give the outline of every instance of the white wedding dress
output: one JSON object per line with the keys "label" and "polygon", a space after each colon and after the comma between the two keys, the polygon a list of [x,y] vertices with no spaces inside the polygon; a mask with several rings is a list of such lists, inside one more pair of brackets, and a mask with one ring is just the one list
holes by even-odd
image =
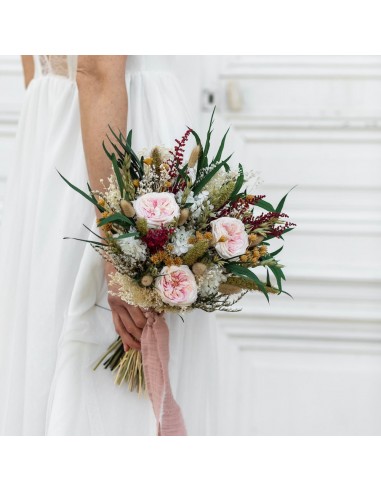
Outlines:
{"label": "white wedding dress", "polygon": [[[94,372],[93,365],[116,337],[107,301],[107,291],[101,258],[90,246],[78,241],[62,240],[66,236],[84,238],[89,237],[83,223],[95,230],[94,208],[62,181],[56,170],[82,189],[86,189],[87,173],[82,145],[77,87],[75,81],[76,57],[71,56],[35,57],[36,73],[27,90],[20,118],[13,163],[9,174],[0,247],[0,435],[155,435],[156,424],[150,400],[129,391],[127,387],[114,385],[115,374],[101,366]],[[197,311],[185,316],[185,323],[176,315],[167,316],[170,334],[170,352],[169,371],[173,393],[182,410],[189,435],[214,435],[217,431],[217,401],[218,379],[214,316]],[[192,126],[186,111],[184,97],[174,73],[176,57],[150,56],[130,56],[127,61],[126,80],[129,101],[128,127],[133,129],[133,146],[137,150],[158,144],[173,145],[174,139],[182,136],[187,125]]]}

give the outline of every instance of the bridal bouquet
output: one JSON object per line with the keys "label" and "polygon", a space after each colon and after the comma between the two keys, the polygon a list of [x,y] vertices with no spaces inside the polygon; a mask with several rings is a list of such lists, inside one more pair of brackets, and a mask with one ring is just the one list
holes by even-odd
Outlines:
{"label": "bridal bouquet", "polygon": [[[116,271],[111,282],[117,286],[119,296],[125,301],[159,317],[161,313],[174,312],[180,315],[197,308],[208,312],[219,311],[234,311],[233,305],[249,291],[260,291],[266,296],[283,293],[282,282],[285,278],[283,267],[276,258],[283,248],[270,251],[270,240],[280,238],[294,227],[283,210],[286,196],[274,207],[260,195],[248,194],[247,189],[255,176],[246,174],[241,164],[235,169],[229,166],[231,156],[223,157],[226,132],[215,156],[209,157],[213,118],[213,114],[204,145],[194,130],[188,129],[172,150],[159,146],[138,156],[132,148],[132,131],[126,138],[110,129],[113,138],[109,139],[109,149],[103,144],[104,150],[112,163],[113,173],[101,190],[90,190],[87,194],[63,178],[73,188],[95,205],[101,214],[98,226],[104,235],[88,241],[97,252],[114,265]],[[131,390],[136,389],[140,394],[145,388],[144,352],[133,349],[124,352],[122,341],[119,337],[109,348],[95,368],[103,361],[106,368],[117,369],[116,383],[127,381]],[[188,160],[184,159],[185,145],[192,135],[196,141]],[[266,274],[261,278],[260,269]]]}

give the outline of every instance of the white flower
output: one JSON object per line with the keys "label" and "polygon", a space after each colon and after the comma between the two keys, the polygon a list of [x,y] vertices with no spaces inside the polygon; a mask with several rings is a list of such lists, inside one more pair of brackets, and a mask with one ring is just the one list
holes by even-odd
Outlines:
{"label": "white flower", "polygon": [[187,231],[183,225],[176,230],[171,239],[171,243],[173,244],[173,248],[172,252],[177,256],[181,256],[183,254],[187,253],[191,246],[188,242],[189,238],[193,235],[193,231]]}
{"label": "white flower", "polygon": [[206,270],[204,274],[198,279],[199,295],[203,298],[207,298],[217,293],[219,288],[220,284],[226,282],[227,276],[223,272],[222,268],[218,265],[214,265]]}
{"label": "white flower", "polygon": [[210,207],[210,204],[208,199],[209,197],[209,192],[207,191],[201,191],[200,193],[195,196],[192,196],[193,201],[188,199],[187,202],[193,204],[190,208],[191,213],[193,217],[197,219],[200,215],[204,207],[206,206]]}
{"label": "white flower", "polygon": [[187,171],[187,173],[192,183],[194,183],[196,178],[197,171],[196,168],[188,168]]}
{"label": "white flower", "polygon": [[126,237],[128,238],[119,239],[118,242],[120,247],[123,252],[128,258],[131,265],[137,265],[137,264],[145,261],[147,256],[148,252],[146,244],[141,241],[141,240],[134,237]]}

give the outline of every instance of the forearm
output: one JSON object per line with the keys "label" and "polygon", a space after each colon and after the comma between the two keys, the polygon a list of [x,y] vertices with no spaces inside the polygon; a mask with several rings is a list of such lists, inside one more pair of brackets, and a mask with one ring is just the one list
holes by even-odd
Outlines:
{"label": "forearm", "polygon": [[102,147],[102,141],[106,139],[106,133],[111,134],[107,125],[126,134],[127,116],[127,95],[125,83],[125,64],[126,58],[121,56],[80,56],[78,62],[77,82],[78,86],[83,144],[90,184],[93,189],[101,189],[100,179],[106,182],[112,171],[111,164]]}

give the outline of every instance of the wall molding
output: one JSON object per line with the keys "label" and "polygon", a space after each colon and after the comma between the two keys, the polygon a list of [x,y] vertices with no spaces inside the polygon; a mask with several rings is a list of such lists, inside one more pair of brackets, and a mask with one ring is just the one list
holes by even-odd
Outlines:
{"label": "wall molding", "polygon": [[249,57],[241,56],[236,57],[229,57],[228,62],[218,77],[222,80],[235,78],[244,79],[259,79],[263,78],[288,79],[381,79],[381,56],[344,57],[332,56],[333,57],[315,56],[308,57],[306,56],[253,56]]}

